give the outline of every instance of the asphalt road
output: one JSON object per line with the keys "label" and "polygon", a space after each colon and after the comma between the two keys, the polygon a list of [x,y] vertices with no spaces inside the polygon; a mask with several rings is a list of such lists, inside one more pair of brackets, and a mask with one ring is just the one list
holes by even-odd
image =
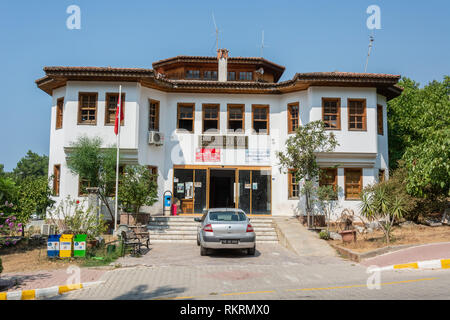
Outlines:
{"label": "asphalt road", "polygon": [[124,258],[117,261],[122,267],[105,273],[101,279],[104,283],[94,287],[75,291],[55,298],[60,299],[194,299],[240,300],[249,299],[365,299],[450,299],[450,270],[432,270],[428,271],[410,270],[389,271],[378,274],[368,273],[366,267],[335,256],[299,256],[277,244],[258,245],[256,256],[251,257],[242,252],[237,254],[231,251],[223,252],[219,251],[207,257],[201,257],[197,246],[188,244],[157,244],[142,258]]}

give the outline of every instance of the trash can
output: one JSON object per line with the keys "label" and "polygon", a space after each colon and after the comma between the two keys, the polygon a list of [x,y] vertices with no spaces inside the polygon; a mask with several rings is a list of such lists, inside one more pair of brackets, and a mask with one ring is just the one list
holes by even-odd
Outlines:
{"label": "trash can", "polygon": [[86,255],[86,241],[87,235],[85,234],[79,234],[74,236],[74,257],[85,257]]}
{"label": "trash can", "polygon": [[62,258],[70,258],[72,254],[72,243],[73,235],[71,234],[62,234],[60,238],[60,252],[59,256]]}
{"label": "trash can", "polygon": [[60,239],[60,235],[50,235],[48,236],[47,247],[47,256],[50,258],[57,258],[59,255],[59,251],[60,245],[59,244]]}
{"label": "trash can", "polygon": [[173,212],[171,212],[173,216],[177,216],[177,204],[173,203],[175,204],[172,204],[171,211]]}

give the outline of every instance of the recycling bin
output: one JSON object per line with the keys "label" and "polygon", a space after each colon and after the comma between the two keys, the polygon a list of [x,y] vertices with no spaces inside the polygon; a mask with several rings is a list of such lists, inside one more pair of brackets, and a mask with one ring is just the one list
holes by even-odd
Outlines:
{"label": "recycling bin", "polygon": [[70,258],[72,255],[72,245],[73,235],[71,234],[62,234],[60,238],[60,255],[59,253],[60,258]]}
{"label": "recycling bin", "polygon": [[50,258],[56,258],[59,256],[60,242],[60,235],[50,235],[48,236],[47,245],[47,256]]}
{"label": "recycling bin", "polygon": [[87,235],[85,234],[79,234],[74,236],[74,257],[85,257],[86,255],[86,241]]}

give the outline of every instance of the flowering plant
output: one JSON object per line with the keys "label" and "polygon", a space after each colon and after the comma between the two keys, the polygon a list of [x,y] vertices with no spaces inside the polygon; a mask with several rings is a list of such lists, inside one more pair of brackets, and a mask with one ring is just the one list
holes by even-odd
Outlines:
{"label": "flowering plant", "polygon": [[[11,215],[7,216],[4,212],[0,212],[0,247],[12,246],[16,244],[20,239],[16,235],[22,232],[23,228],[22,223],[18,222],[15,215]],[[13,204],[12,204],[5,203],[5,206],[10,206],[11,208]]]}

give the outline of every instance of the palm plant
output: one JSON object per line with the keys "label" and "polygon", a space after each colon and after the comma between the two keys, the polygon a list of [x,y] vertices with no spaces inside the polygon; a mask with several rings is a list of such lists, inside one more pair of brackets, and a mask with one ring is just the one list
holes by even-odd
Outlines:
{"label": "palm plant", "polygon": [[381,228],[385,236],[385,240],[389,245],[391,232],[395,221],[402,218],[402,217],[406,212],[407,204],[404,198],[397,194],[390,192],[388,182],[383,182],[366,188],[362,191],[360,208],[362,216],[363,216],[373,221],[377,221]]}

